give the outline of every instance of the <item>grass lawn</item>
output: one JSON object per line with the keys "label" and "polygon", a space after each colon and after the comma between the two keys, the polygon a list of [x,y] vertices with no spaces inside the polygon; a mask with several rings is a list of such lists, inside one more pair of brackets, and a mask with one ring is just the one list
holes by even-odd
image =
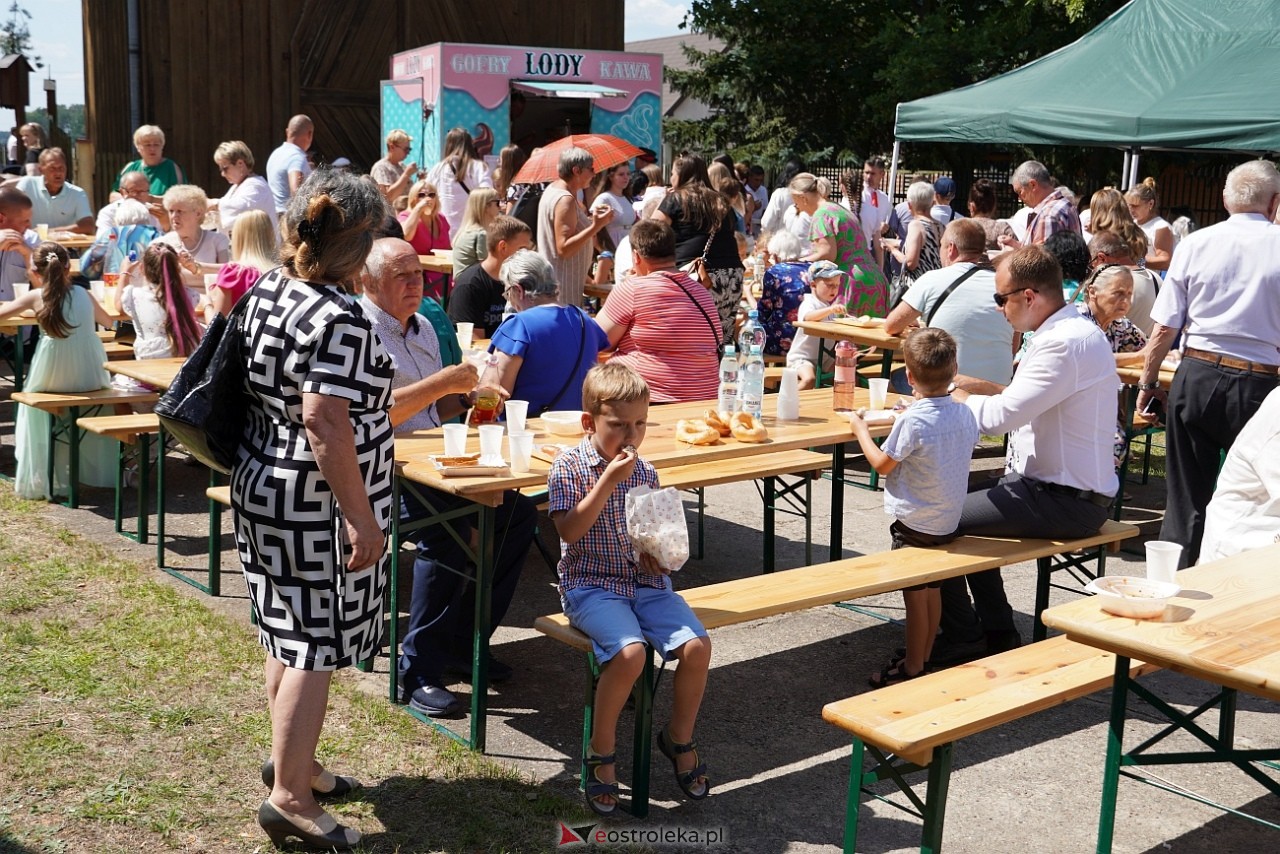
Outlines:
{"label": "grass lawn", "polygon": [[[268,755],[270,730],[262,684],[263,651],[246,622],[221,616],[150,568],[125,561],[51,520],[43,503],[16,500],[9,485],[0,485],[0,755],[5,792],[0,802],[0,854],[25,852],[266,851],[272,847],[255,822],[256,808],[267,793],[257,776],[260,763]],[[583,804],[548,792],[522,774],[465,750],[339,674],[335,679],[319,755],[329,768],[358,776],[368,787],[330,808],[338,818],[367,834],[363,852],[483,852],[548,851],[556,848],[558,822],[591,823]]]}

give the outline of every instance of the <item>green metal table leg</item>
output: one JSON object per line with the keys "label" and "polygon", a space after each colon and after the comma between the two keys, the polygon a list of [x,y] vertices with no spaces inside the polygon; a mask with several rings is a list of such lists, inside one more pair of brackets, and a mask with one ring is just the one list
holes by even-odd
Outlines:
{"label": "green metal table leg", "polygon": [[593,652],[588,651],[587,656],[587,681],[584,701],[582,743],[581,755],[583,759],[580,774],[580,789],[585,792],[588,780],[585,758],[589,754],[594,722],[594,705],[596,688],[600,671],[599,665]]}
{"label": "green metal table leg", "polygon": [[25,344],[26,328],[20,327],[14,333],[14,358],[13,362],[14,374],[14,391],[22,391],[25,380]]}
{"label": "green metal table leg", "polygon": [[763,500],[763,521],[764,555],[763,572],[767,574],[774,572],[775,564],[776,536],[775,532],[776,516],[775,506],[776,496],[776,483],[774,477],[765,477],[764,481]]}
{"label": "green metal table leg", "polygon": [[1053,571],[1052,560],[1048,557],[1037,558],[1037,583],[1033,627],[1033,639],[1038,642],[1045,639],[1047,630],[1041,619],[1042,612],[1048,607],[1051,581],[1051,575]]}
{"label": "green metal table leg", "polygon": [[[209,596],[220,597],[221,553],[221,505],[210,498],[211,526],[216,517],[216,527],[211,527],[211,536],[217,535],[217,553],[211,553],[208,565],[207,585]],[[209,485],[210,489],[219,485],[218,471],[210,468]]]}
{"label": "green metal table leg", "polygon": [[1098,837],[1096,851],[1100,854],[1110,854],[1112,848],[1119,779],[1123,750],[1123,736],[1126,717],[1130,661],[1128,657],[1116,656],[1115,671],[1111,704],[1111,713],[1102,789]]}
{"label": "green metal table leg", "polygon": [[473,648],[473,670],[471,716],[471,749],[483,753],[485,749],[486,731],[489,643],[491,615],[492,582],[494,571],[494,541],[496,530],[496,507],[485,505],[480,507],[478,528],[479,548],[477,563]]}
{"label": "green metal table leg", "polygon": [[653,707],[655,685],[654,681],[653,648],[645,645],[645,663],[634,692],[635,700],[634,721],[633,776],[631,813],[638,818],[645,818],[649,813],[650,768],[652,755]]}
{"label": "green metal table leg", "polygon": [[118,535],[123,535],[123,527],[122,522],[123,506],[124,473],[126,465],[126,442],[122,440],[118,443],[117,464],[115,482],[115,496],[113,505],[114,529]]}
{"label": "green metal table leg", "polygon": [[845,445],[837,442],[833,449],[831,487],[832,491],[831,500],[831,517],[830,560],[834,561],[840,559],[842,555],[842,548],[844,501],[844,481]]}
{"label": "green metal table leg", "polygon": [[79,487],[79,451],[80,429],[77,423],[80,413],[80,407],[74,406],[69,409],[69,418],[66,429],[69,446],[69,462],[68,507],[78,509]]}
{"label": "green metal table leg", "polygon": [[148,540],[149,510],[149,490],[151,467],[150,453],[151,439],[150,434],[140,434],[139,439],[140,455],[138,461],[138,481],[136,487],[136,499],[138,506],[137,512],[138,516],[137,526],[138,540],[139,544],[146,544]]}
{"label": "green metal table leg", "polygon": [[697,497],[697,549],[696,558],[700,560],[704,558],[705,532],[705,488],[700,487],[695,489]]}
{"label": "green metal table leg", "polygon": [[805,535],[805,566],[813,565],[812,542],[812,487],[813,479],[806,474],[805,479],[805,511],[804,515]]}
{"label": "green metal table leg", "polygon": [[858,829],[865,749],[864,744],[860,738],[853,738],[849,784],[846,804],[845,827],[843,842],[843,850],[845,854],[856,854],[856,848]]}
{"label": "green metal table leg", "polygon": [[162,569],[166,569],[165,556],[165,475],[166,439],[163,425],[161,425],[157,434],[156,489],[157,518],[156,523],[156,544],[157,566]]}
{"label": "green metal table leg", "polygon": [[936,854],[941,850],[947,797],[952,759],[953,743],[949,742],[934,749],[933,756],[929,766],[925,808],[923,812],[924,827],[923,825],[921,850],[922,854]]}

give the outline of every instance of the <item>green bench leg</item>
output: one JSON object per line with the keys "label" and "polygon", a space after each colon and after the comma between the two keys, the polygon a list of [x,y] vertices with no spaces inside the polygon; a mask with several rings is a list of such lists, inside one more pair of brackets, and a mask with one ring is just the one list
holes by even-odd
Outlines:
{"label": "green bench leg", "polygon": [[148,540],[149,506],[149,496],[148,487],[150,482],[151,468],[150,450],[151,446],[151,435],[143,434],[138,437],[139,441],[138,476],[136,487],[138,543],[146,544]]}
{"label": "green bench leg", "polygon": [[864,741],[855,736],[853,740],[851,760],[850,777],[846,804],[845,827],[843,842],[843,851],[847,854],[856,854],[856,849],[861,796],[863,781],[863,768],[865,753]]}
{"label": "green bench leg", "polygon": [[124,478],[127,456],[126,449],[127,443],[121,440],[118,444],[117,462],[115,482],[115,495],[113,504],[114,530],[118,535],[127,536],[123,531],[122,519],[123,515],[123,500]]}
{"label": "green bench leg", "polygon": [[948,743],[935,748],[929,767],[921,845],[921,854],[936,854],[941,850],[952,757],[953,743]]}
{"label": "green bench leg", "polygon": [[653,659],[654,649],[646,644],[644,666],[634,690],[635,695],[631,814],[637,818],[645,818],[649,811],[650,771],[652,749],[653,705],[655,688]]}
{"label": "green bench leg", "polygon": [[763,572],[767,574],[773,572],[775,568],[776,536],[775,530],[776,518],[776,478],[767,476],[763,481],[763,523],[764,553]]}
{"label": "green bench leg", "polygon": [[[937,854],[941,849],[953,751],[953,742],[934,747],[929,763],[926,767],[895,759],[873,746],[871,751],[877,760],[876,766],[868,770],[863,767],[866,745],[860,738],[854,737],[853,744],[843,849],[848,854],[856,852],[859,810],[861,794],[865,791],[868,795],[917,817],[923,820],[920,851],[924,854]],[[884,780],[892,780],[911,805],[904,805],[872,791],[866,787]],[[926,792],[923,802],[911,790],[904,775],[927,770]]]}

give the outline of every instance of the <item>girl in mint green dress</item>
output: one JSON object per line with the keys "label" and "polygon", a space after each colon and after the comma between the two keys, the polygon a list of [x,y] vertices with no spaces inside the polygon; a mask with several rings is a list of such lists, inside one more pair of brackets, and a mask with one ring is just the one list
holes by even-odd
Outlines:
{"label": "girl in mint green dress", "polygon": [[[34,311],[42,332],[22,391],[73,393],[109,388],[105,349],[95,330],[95,322],[110,326],[112,319],[87,290],[70,281],[70,263],[65,249],[56,242],[44,241],[32,253],[29,268],[31,291],[14,301],[0,305],[0,317]],[[49,413],[23,404],[17,408],[15,430],[15,492],[22,498],[50,498],[56,494],[65,494],[67,485],[60,480],[51,485],[47,479]],[[80,443],[80,480],[88,485],[104,487],[115,485],[116,442],[98,435],[84,434]],[[55,478],[65,478],[67,446],[58,444]]]}

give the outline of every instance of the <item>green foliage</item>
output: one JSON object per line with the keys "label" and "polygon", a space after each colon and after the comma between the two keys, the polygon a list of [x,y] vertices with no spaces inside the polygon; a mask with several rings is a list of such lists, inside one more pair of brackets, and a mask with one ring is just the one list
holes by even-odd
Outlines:
{"label": "green foliage", "polygon": [[[85,106],[81,104],[70,105],[58,104],[58,124],[68,135],[72,140],[86,138],[86,121]],[[39,123],[47,129],[49,125],[47,110],[41,107],[27,110],[26,114],[29,121]]]}
{"label": "green foliage", "polygon": [[0,25],[0,55],[20,54],[25,56],[32,66],[38,69],[44,67],[41,57],[32,54],[29,28],[27,23],[31,18],[31,14],[15,0],[8,8],[9,18]]}
{"label": "green foliage", "polygon": [[[1013,69],[1075,40],[1123,4],[1124,0],[815,0],[694,0],[683,25],[726,42],[720,53],[687,49],[692,68],[666,71],[674,88],[709,105],[717,113],[704,121],[668,121],[666,134],[675,147],[725,151],[773,164],[793,153],[810,160],[844,160],[888,150],[892,146],[895,111],[899,103],[957,88]],[[943,151],[943,159],[965,161],[974,155]],[[1082,85],[1077,79],[1063,85]]]}

